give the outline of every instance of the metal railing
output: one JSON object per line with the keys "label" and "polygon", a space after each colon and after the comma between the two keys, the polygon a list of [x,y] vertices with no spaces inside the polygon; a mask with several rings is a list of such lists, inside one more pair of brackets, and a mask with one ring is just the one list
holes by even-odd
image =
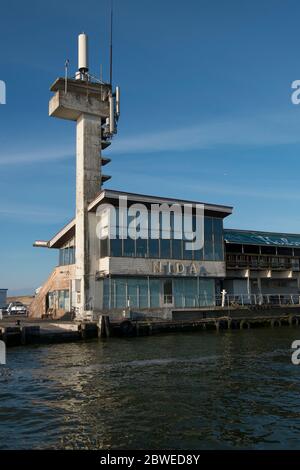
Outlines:
{"label": "metal railing", "polygon": [[226,264],[227,268],[241,268],[264,269],[291,270],[298,271],[300,270],[300,265],[298,259],[285,258],[279,257],[262,256],[244,255],[237,255],[227,254],[226,259]]}
{"label": "metal railing", "polygon": [[221,295],[216,297],[216,306],[232,307],[237,306],[247,306],[251,305],[256,306],[269,306],[300,305],[300,294],[285,294],[279,293],[277,294],[248,294],[232,295],[226,294],[224,299]]}
{"label": "metal railing", "polygon": [[277,294],[242,294],[236,295],[226,294],[225,296],[219,295],[198,295],[192,296],[179,294],[175,295],[166,295],[162,296],[154,295],[133,295],[127,297],[123,296],[115,295],[111,298],[104,296],[104,308],[112,309],[119,308],[136,308],[140,309],[155,308],[161,308],[165,306],[171,306],[175,308],[190,308],[213,307],[225,307],[223,308],[246,306],[273,306],[296,305],[300,305],[300,294],[286,294],[279,293]]}

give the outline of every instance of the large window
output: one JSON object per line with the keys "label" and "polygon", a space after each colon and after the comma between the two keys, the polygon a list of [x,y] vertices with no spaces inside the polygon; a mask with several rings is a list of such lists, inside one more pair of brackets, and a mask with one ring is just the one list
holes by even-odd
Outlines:
{"label": "large window", "polygon": [[190,307],[211,306],[215,305],[215,279],[191,278],[163,278],[159,279],[143,277],[136,278],[132,277],[117,277],[104,279],[104,308],[121,308],[123,309],[127,307],[140,309],[147,308],[159,308],[169,304],[175,307]]}
{"label": "large window", "polygon": [[74,264],[75,262],[75,247],[73,246],[66,246],[68,247],[61,248],[59,251],[59,264],[60,266]]}
{"label": "large window", "polygon": [[214,258],[214,253],[213,232],[213,219],[210,217],[205,217],[204,230],[204,259],[207,260],[213,260]]}
{"label": "large window", "polygon": [[147,239],[138,238],[136,241],[136,257],[146,257],[148,256],[148,252]]}
{"label": "large window", "polygon": [[[113,221],[114,226],[112,232],[116,234],[116,238],[104,239],[100,241],[100,257],[110,256],[117,257],[132,257],[151,258],[205,261],[223,261],[224,257],[223,238],[223,219],[219,218],[205,216],[204,223],[204,245],[201,249],[195,250],[188,249],[187,243],[192,241],[189,233],[186,233],[183,222],[181,228],[178,221],[174,222],[174,214],[171,212],[170,223],[170,230],[162,230],[162,218],[161,213],[159,219],[159,230],[153,231],[151,225],[151,219],[150,214],[148,220],[148,239],[144,238],[138,238],[135,240],[129,237],[124,239],[120,239],[120,231],[118,213],[115,221]],[[128,227],[132,226],[134,219],[133,217],[128,217]],[[196,231],[195,216],[193,219],[193,227],[190,227],[190,231]]]}
{"label": "large window", "polygon": [[148,242],[149,249],[148,253],[148,257],[151,258],[159,258],[159,240],[157,239],[149,239]]}
{"label": "large window", "polygon": [[[123,256],[128,257],[135,257],[135,243],[136,241],[130,238],[128,238],[123,240],[124,245]],[[122,240],[118,240],[119,244],[121,241]]]}
{"label": "large window", "polygon": [[48,299],[48,308],[54,310],[58,309],[68,311],[70,310],[70,299],[69,290],[58,290],[56,291],[52,291],[47,293]]}
{"label": "large window", "polygon": [[224,251],[223,230],[223,220],[221,219],[213,218],[213,226],[214,246],[214,260],[222,261],[224,258]]}
{"label": "large window", "polygon": [[118,239],[111,239],[110,242],[110,255],[114,257],[121,257],[122,255],[122,240]]}
{"label": "large window", "polygon": [[149,280],[150,290],[150,308],[160,307],[160,280],[156,279],[151,279]]}

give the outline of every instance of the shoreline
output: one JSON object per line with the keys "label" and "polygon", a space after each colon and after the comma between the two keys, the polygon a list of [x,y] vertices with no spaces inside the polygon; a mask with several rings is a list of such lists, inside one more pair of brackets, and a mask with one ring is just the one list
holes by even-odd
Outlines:
{"label": "shoreline", "polygon": [[201,312],[203,318],[198,318],[182,320],[163,320],[151,319],[135,320],[128,318],[110,321],[108,316],[104,315],[100,316],[99,321],[83,322],[56,320],[40,320],[28,318],[21,318],[16,316],[12,318],[8,317],[0,321],[0,340],[4,341],[7,347],[49,344],[83,341],[91,339],[116,337],[121,338],[131,338],[150,335],[199,331],[217,331],[231,329],[245,329],[267,327],[275,328],[295,325],[300,326],[300,308],[294,307],[282,307],[274,309],[262,309],[249,312],[249,309],[234,309],[224,312],[225,310]]}

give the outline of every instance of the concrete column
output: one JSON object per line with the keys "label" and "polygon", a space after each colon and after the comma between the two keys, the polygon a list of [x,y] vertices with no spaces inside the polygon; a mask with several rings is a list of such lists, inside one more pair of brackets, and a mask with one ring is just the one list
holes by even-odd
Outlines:
{"label": "concrete column", "polygon": [[89,276],[90,272],[89,239],[89,224],[87,207],[100,191],[101,183],[101,174],[100,170],[101,160],[101,118],[96,116],[82,113],[77,120],[76,133],[77,140],[76,145],[76,278],[80,283],[80,294],[77,294],[77,300],[76,305],[81,314],[92,307],[91,297],[93,296],[93,289],[90,289],[90,281]]}
{"label": "concrete column", "polygon": [[257,277],[258,295],[259,293],[259,304],[262,304],[262,293],[261,278],[259,277]]}
{"label": "concrete column", "polygon": [[95,281],[95,270],[91,269],[91,250],[94,226],[92,218],[88,217],[87,208],[89,203],[97,196],[101,189],[101,136],[102,130],[101,126],[110,116],[110,107],[111,85],[88,82],[81,80],[68,79],[67,93],[65,78],[58,78],[51,87],[51,91],[55,93],[49,103],[49,115],[57,118],[76,121],[76,243],[76,251],[75,258],[76,266],[75,279],[72,285],[75,290],[74,294],[75,298],[74,304],[80,317],[88,309],[93,309],[94,305],[93,299],[97,288]]}
{"label": "concrete column", "polygon": [[250,273],[250,269],[248,269],[247,271],[246,269],[247,289],[248,301],[251,305],[252,302],[251,295],[251,290]]}

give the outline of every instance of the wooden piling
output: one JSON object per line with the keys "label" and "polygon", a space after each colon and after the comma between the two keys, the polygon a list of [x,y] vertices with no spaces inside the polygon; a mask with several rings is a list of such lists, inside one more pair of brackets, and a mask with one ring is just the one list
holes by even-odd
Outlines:
{"label": "wooden piling", "polygon": [[81,333],[81,337],[82,339],[86,339],[97,338],[98,334],[98,328],[96,323],[83,323],[82,322],[80,331]]}
{"label": "wooden piling", "polygon": [[21,345],[21,328],[19,327],[5,327],[4,330],[2,334],[3,341],[5,342],[6,346],[16,346]]}
{"label": "wooden piling", "polygon": [[240,329],[242,329],[247,328],[245,329],[250,329],[250,324],[249,322],[245,320],[241,320],[240,325]]}
{"label": "wooden piling", "polygon": [[299,321],[297,317],[292,315],[290,315],[289,318],[289,325],[292,326],[294,325],[297,326],[299,325]]}
{"label": "wooden piling", "polygon": [[102,315],[99,317],[98,328],[98,337],[101,338],[108,338],[110,335],[110,327],[109,316],[107,315]]}
{"label": "wooden piling", "polygon": [[40,326],[23,326],[21,332],[21,343],[22,345],[31,344],[35,344],[39,343],[40,339]]}

